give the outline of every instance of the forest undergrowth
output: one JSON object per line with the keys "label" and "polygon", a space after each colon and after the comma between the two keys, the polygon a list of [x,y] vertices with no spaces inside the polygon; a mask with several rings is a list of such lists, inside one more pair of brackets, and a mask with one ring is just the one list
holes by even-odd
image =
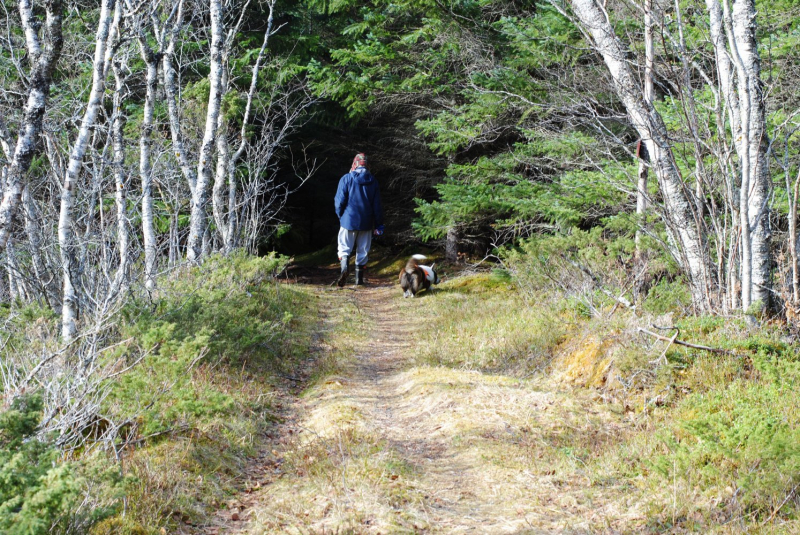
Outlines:
{"label": "forest undergrowth", "polygon": [[[111,386],[103,398],[103,417],[109,422],[128,421],[111,451],[90,440],[65,455],[50,438],[35,434],[43,411],[40,395],[23,397],[0,417],[0,526],[3,533],[276,533],[515,532],[746,532],[791,533],[797,530],[800,425],[795,387],[800,371],[796,341],[782,324],[766,321],[756,328],[742,317],[686,317],[667,291],[638,312],[595,300],[595,307],[546,289],[533,294],[510,258],[504,271],[446,270],[445,282],[433,291],[405,301],[387,274],[395,272],[403,259],[381,258],[371,265],[370,287],[337,289],[324,284],[285,284],[274,277],[286,267],[284,258],[217,257],[161,282],[158,293],[126,306],[115,325],[120,350],[146,357]],[[7,311],[4,339],[19,352],[32,344],[48,347],[53,316],[29,308]],[[681,346],[639,331],[672,326],[663,336],[720,350],[715,352]]]}
{"label": "forest undergrowth", "polygon": [[[196,268],[179,270],[161,281],[158,292],[131,300],[116,314],[105,339],[115,341],[110,352],[100,354],[111,361],[135,364],[126,373],[110,376],[94,393],[100,401],[93,413],[96,422],[81,427],[82,441],[77,447],[65,448],[56,443],[57,436],[42,435],[45,388],[34,388],[0,416],[0,532],[9,534],[70,533],[174,533],[208,522],[223,501],[248,483],[247,465],[265,443],[264,437],[280,418],[284,399],[315,372],[308,351],[315,338],[317,303],[308,292],[277,283],[275,277],[285,267],[287,258],[236,255],[229,258],[215,257]],[[5,373],[22,362],[21,355],[36,350],[45,355],[61,349],[55,316],[37,308],[7,309],[3,332]],[[111,440],[103,440],[110,426],[119,426]]]}

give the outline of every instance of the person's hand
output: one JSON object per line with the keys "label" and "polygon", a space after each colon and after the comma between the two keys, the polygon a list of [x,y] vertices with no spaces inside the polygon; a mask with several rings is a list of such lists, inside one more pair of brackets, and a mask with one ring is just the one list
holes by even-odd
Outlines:
{"label": "person's hand", "polygon": [[374,234],[375,236],[379,236],[384,234],[384,225],[380,225],[374,229]]}

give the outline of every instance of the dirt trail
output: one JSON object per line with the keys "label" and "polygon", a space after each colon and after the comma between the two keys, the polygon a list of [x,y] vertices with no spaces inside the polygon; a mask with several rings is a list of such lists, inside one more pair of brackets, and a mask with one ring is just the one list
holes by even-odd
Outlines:
{"label": "dirt trail", "polygon": [[373,280],[369,288],[317,289],[327,309],[323,332],[349,331],[351,335],[324,341],[320,351],[337,354],[344,364],[294,403],[277,445],[256,464],[256,486],[231,503],[218,526],[207,533],[564,533],[611,532],[636,516],[634,504],[619,503],[620,490],[608,486],[594,490],[591,476],[582,472],[579,463],[556,467],[549,462],[554,445],[567,429],[579,441],[608,423],[601,411],[567,392],[560,392],[512,377],[414,364],[415,332],[423,320],[417,313],[423,299],[435,299],[435,294],[415,300],[404,300],[394,284]]}

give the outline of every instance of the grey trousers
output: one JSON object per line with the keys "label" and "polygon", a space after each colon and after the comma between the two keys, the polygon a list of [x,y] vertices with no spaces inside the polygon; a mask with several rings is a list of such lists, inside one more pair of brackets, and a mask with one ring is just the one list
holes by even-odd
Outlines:
{"label": "grey trousers", "polygon": [[340,228],[338,235],[338,257],[340,258],[345,255],[353,256],[355,251],[355,261],[356,265],[362,266],[366,264],[368,260],[368,255],[371,245],[373,232],[371,230],[359,231],[354,231]]}

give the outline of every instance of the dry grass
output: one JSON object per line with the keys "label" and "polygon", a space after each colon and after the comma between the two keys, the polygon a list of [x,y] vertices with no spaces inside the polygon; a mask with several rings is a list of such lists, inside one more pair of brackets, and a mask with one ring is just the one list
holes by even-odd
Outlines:
{"label": "dry grass", "polygon": [[[280,454],[280,472],[256,501],[248,533],[797,533],[791,512],[769,520],[741,509],[735,486],[702,483],[692,465],[680,465],[667,439],[676,428],[676,420],[690,421],[692,406],[682,402],[692,392],[720,392],[730,381],[754,379],[742,361],[666,347],[663,343],[635,334],[640,322],[670,324],[671,318],[637,318],[621,311],[603,318],[584,319],[557,301],[525,302],[503,281],[482,274],[451,279],[434,292],[404,301],[395,287],[338,293],[331,305],[357,312],[365,332],[342,332],[343,323],[329,333],[337,371],[308,391]],[[700,321],[683,324],[682,336],[701,342],[737,345],[746,340],[736,326]],[[775,509],[785,496],[793,503],[789,488],[768,503]]]}
{"label": "dry grass", "polygon": [[[412,309],[423,315],[433,312],[452,329],[469,329],[459,321],[477,326],[498,315],[513,294],[502,290],[496,302],[483,306],[474,318],[465,312],[476,310],[473,293],[482,293],[484,276],[473,282],[457,280],[425,298],[403,301],[394,287],[355,293],[356,305],[362,316],[374,319],[361,338],[333,329],[331,341],[343,362],[337,373],[313,387],[306,395],[300,417],[280,454],[281,472],[258,500],[248,533],[389,533],[434,532],[459,533],[474,530],[491,533],[603,531],[610,526],[640,526],[644,520],[643,503],[627,495],[629,483],[597,479],[586,468],[592,457],[616,445],[625,430],[618,417],[584,393],[556,391],[540,380],[522,379],[511,374],[432,364],[433,350],[446,351],[458,341],[458,335],[444,337],[434,328],[420,331],[413,315],[403,313]],[[534,325],[528,320],[514,326],[509,318],[506,335],[491,346],[483,345],[484,354],[501,356],[506,342],[516,344],[515,335]],[[528,338],[522,344],[541,353],[561,339],[548,333],[545,341]],[[479,338],[492,329],[485,325],[470,341],[481,351]],[[479,359],[485,369],[498,366],[489,359]],[[461,311],[442,313],[440,307],[448,307]]]}

